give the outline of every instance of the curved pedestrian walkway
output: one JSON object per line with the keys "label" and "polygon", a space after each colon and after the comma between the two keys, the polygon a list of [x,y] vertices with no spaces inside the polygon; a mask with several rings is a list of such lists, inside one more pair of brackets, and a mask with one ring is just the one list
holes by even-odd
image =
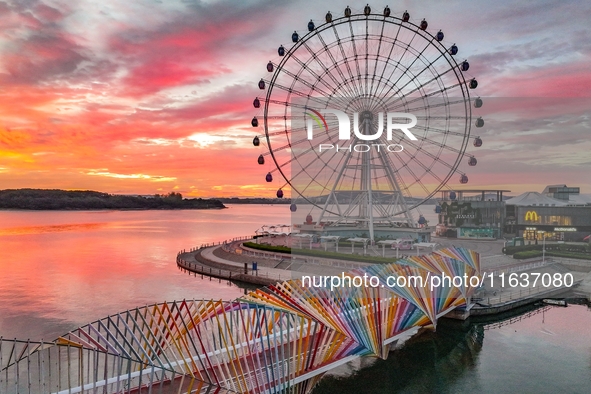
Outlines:
{"label": "curved pedestrian walkway", "polygon": [[[283,255],[279,253],[270,253],[252,250],[243,246],[242,240],[226,244],[220,244],[206,247],[179,254],[178,257],[181,261],[188,262],[182,267],[195,272],[236,280],[240,280],[256,284],[265,284],[292,279],[300,278],[305,275],[339,275],[352,269],[367,267],[374,264],[363,262],[337,261],[333,259],[301,257],[295,257],[291,255]],[[253,269],[253,262],[257,264],[257,270]],[[193,269],[197,263],[197,269]]]}
{"label": "curved pedestrian walkway", "polygon": [[[208,260],[215,263],[227,265],[235,268],[244,271],[244,263],[248,264],[248,274],[255,276],[260,276],[274,279],[278,281],[299,278],[303,275],[309,274],[308,273],[268,267],[260,264],[254,272],[252,268],[252,262],[255,260],[249,259],[250,261],[234,261],[216,256],[215,251],[222,246],[213,246],[215,247],[206,248],[201,250],[201,255]],[[246,256],[240,256],[236,255],[236,257],[240,257],[244,258]]]}

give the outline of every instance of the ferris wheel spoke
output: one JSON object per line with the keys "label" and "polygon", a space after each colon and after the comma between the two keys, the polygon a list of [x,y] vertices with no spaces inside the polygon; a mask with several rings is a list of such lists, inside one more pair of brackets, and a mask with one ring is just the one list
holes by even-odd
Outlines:
{"label": "ferris wheel spoke", "polygon": [[[290,130],[286,129],[285,129],[283,130],[282,130],[274,132],[269,132],[267,135],[270,137],[289,134]],[[291,131],[299,130],[300,131],[304,131],[304,127],[297,129],[291,129]],[[328,124],[330,124],[329,122]]]}
{"label": "ferris wheel spoke", "polygon": [[288,120],[293,119],[293,116],[283,115],[270,115],[266,117],[268,118],[266,119],[271,120]]}
{"label": "ferris wheel spoke", "polygon": [[302,143],[310,141],[307,138],[305,139],[301,139],[296,141],[292,141],[277,148],[271,148],[270,144],[269,147],[272,153],[276,153],[287,149]]}
{"label": "ferris wheel spoke", "polygon": [[[292,176],[292,179],[296,179],[300,174],[306,173],[310,180],[301,190],[300,195],[304,195],[310,186],[315,183],[320,185],[325,190],[329,190],[325,185],[321,185],[317,180],[316,174],[312,174],[312,175],[307,172],[308,168],[315,163],[311,160],[306,166],[302,166],[301,170],[294,176]],[[351,153],[347,155],[342,155],[343,157],[339,161],[336,168],[339,168],[340,164],[343,160],[347,161],[342,165],[346,165],[350,159]],[[335,152],[330,158],[330,159],[324,162],[325,164],[323,168],[325,170],[328,166],[327,162],[331,161],[337,153]],[[339,185],[335,184],[339,181],[335,181],[333,188]],[[333,176],[335,172],[337,171],[333,171]],[[329,151],[325,151],[326,154]]]}
{"label": "ferris wheel spoke", "polygon": [[[463,98],[457,98],[459,99],[455,99],[445,100],[439,103],[435,103],[426,105],[419,107],[417,107],[407,108],[407,111],[411,113],[422,111],[422,110],[438,108],[443,107],[450,107],[456,104],[463,104],[467,101]],[[422,96],[421,99],[423,98]]]}
{"label": "ferris wheel spoke", "polygon": [[435,72],[432,70],[432,66],[445,55],[442,53],[434,60],[427,64],[425,66],[419,73],[413,75],[413,77],[402,86],[397,86],[398,83],[406,73],[410,73],[410,69],[414,64],[414,63],[420,59],[424,52],[428,47],[427,46],[419,53],[413,61],[399,77],[390,87],[384,94],[388,96],[395,85],[397,88],[397,91],[393,93],[394,97],[404,90],[403,89],[411,83],[415,82],[422,74],[428,70],[432,72],[435,76],[426,82],[423,83],[416,88],[410,91],[412,92],[416,91],[421,88],[431,83],[440,79],[444,75],[451,71],[452,71],[453,67],[443,72]]}
{"label": "ferris wheel spoke", "polygon": [[[352,89],[356,86],[352,82],[354,81],[350,78],[344,77],[342,81],[339,82],[339,84],[333,87],[328,96],[332,99],[338,98],[340,102],[342,102],[344,107],[351,102],[350,101],[358,97],[355,92],[354,93]],[[327,71],[330,73],[330,70]]]}
{"label": "ferris wheel spoke", "polygon": [[411,167],[406,164],[405,164],[401,167],[404,169],[411,175],[414,181],[409,187],[415,184],[417,184],[422,188],[425,193],[429,194],[430,192],[429,190],[420,180],[421,177],[417,177]]}
{"label": "ferris wheel spoke", "polygon": [[[382,24],[380,33],[378,41],[378,46],[375,54],[379,54],[375,58],[372,76],[371,83],[368,93],[369,97],[373,96],[375,79],[377,70],[378,68],[378,62],[380,58],[379,55],[381,51],[383,40],[384,42],[384,31],[386,24],[386,20],[385,18]],[[393,46],[392,44],[390,51],[390,53],[391,53]],[[385,71],[385,66],[384,69]]]}
{"label": "ferris wheel spoke", "polygon": [[[422,179],[427,175],[431,177],[441,184],[445,184],[454,172],[458,172],[452,168],[448,171],[446,176],[445,177],[445,178],[440,177],[432,168],[434,165],[431,167],[422,169],[426,172],[425,173],[420,179]],[[430,194],[431,197],[434,193],[434,192]]]}
{"label": "ferris wheel spoke", "polygon": [[[438,142],[428,138],[424,137],[417,137],[417,140],[423,142],[427,143],[431,145],[436,146],[447,151],[458,154],[458,155],[462,153],[462,151],[458,149],[448,145],[444,143]],[[419,147],[416,146],[414,141],[406,141],[404,142],[418,149]],[[424,155],[428,153],[423,151]]]}
{"label": "ferris wheel spoke", "polygon": [[[342,155],[338,162],[334,167],[334,171],[332,171],[331,175],[325,182],[323,186],[323,190],[332,193],[336,190],[339,185],[340,176],[341,172],[337,170],[346,166],[351,157],[350,155]],[[304,190],[306,190],[313,183],[309,183]],[[327,197],[327,202],[330,197],[330,193]],[[337,206],[337,210],[341,211],[340,207]],[[336,176],[335,180],[333,182],[332,179]],[[312,179],[316,179],[314,176]],[[333,155],[331,159],[335,156]]]}
{"label": "ferris wheel spoke", "polygon": [[[353,31],[353,27],[352,23],[349,23],[350,34],[351,40],[351,45],[353,52],[353,57],[355,61],[356,73],[357,79],[359,83],[359,85],[362,85],[361,81],[362,75],[362,74],[359,63],[358,58],[357,50],[354,37],[355,37],[355,35]],[[358,86],[360,91],[363,96],[364,92],[363,86]]]}
{"label": "ferris wheel spoke", "polygon": [[[424,155],[428,156],[430,158],[434,161],[438,161],[446,167],[450,168],[448,169],[453,169],[453,166],[448,163],[440,158],[440,154],[435,155],[432,153],[425,150],[421,150],[420,147],[413,143],[409,143],[409,145],[413,146],[416,150],[417,154],[414,156],[418,155],[419,152]],[[438,143],[434,141],[429,141],[426,139],[419,139],[419,141],[425,142],[430,142],[430,143],[443,149],[445,146],[445,144]]]}
{"label": "ferris wheel spoke", "polygon": [[364,91],[364,95],[369,97],[368,93],[369,81],[369,66],[368,62],[369,50],[369,20],[366,20],[366,25],[365,46],[365,78]]}
{"label": "ferris wheel spoke", "polygon": [[[338,86],[334,87],[332,91],[329,93],[331,97],[340,96],[335,94],[342,92],[344,87],[352,86],[356,88],[355,82],[359,80],[359,78],[354,76],[346,77],[341,73],[343,79]],[[388,80],[380,76],[380,77],[374,75],[372,78],[374,84],[376,82],[379,84],[386,84],[390,83]],[[345,65],[350,59],[340,59],[332,68],[340,71],[340,66]],[[372,109],[374,105],[371,103],[376,101],[375,97],[371,97],[366,100],[370,103],[369,106]],[[325,75],[331,75],[331,69],[327,69],[324,74],[320,75],[321,78]],[[368,59],[375,58],[377,62],[381,57],[377,55],[372,55]],[[350,98],[356,98],[350,95],[345,95]],[[377,100],[379,103],[379,98]]]}
{"label": "ferris wheel spoke", "polygon": [[[335,26],[333,24],[333,30],[338,43],[338,48],[340,49],[341,55],[343,59],[347,59],[343,46],[340,43],[341,40],[338,34],[338,32]],[[348,62],[343,63],[345,64],[346,68],[351,79],[354,80],[355,77],[354,77],[351,69]],[[358,91],[354,91],[356,96],[360,96],[362,94]]]}
{"label": "ferris wheel spoke", "polygon": [[413,131],[415,129],[423,130],[427,133],[432,132],[442,134],[446,136],[450,135],[465,138],[466,134],[462,132],[453,131],[448,129],[442,129],[430,126],[425,126],[417,125],[413,127]]}
{"label": "ferris wheel spoke", "polygon": [[[324,74],[328,76],[333,82],[337,86],[339,85],[339,81],[329,72],[329,68],[320,58],[317,51],[313,51],[308,43],[304,41],[303,45],[312,59],[319,65],[324,72]],[[324,40],[320,34],[318,34],[318,39],[321,43],[323,45],[324,53],[326,53],[334,64],[336,62]],[[326,83],[324,79],[318,76],[318,80]],[[327,84],[325,85],[329,88],[334,88]]]}
{"label": "ferris wheel spoke", "polygon": [[[281,146],[277,148],[273,148],[269,144],[270,151],[274,153],[277,152],[282,151],[286,149],[294,147],[306,142],[310,143],[311,142],[307,137],[294,141],[289,141],[288,143]],[[318,142],[318,144],[323,144],[331,141],[332,136],[328,135],[328,136]],[[306,130],[305,126],[300,128],[295,128],[290,131],[302,132]],[[333,124],[331,123],[327,123],[328,125]],[[278,132],[281,133],[283,132]]]}
{"label": "ferris wheel spoke", "polygon": [[[398,25],[398,29],[397,30],[396,35],[391,43],[389,52],[386,58],[387,59],[391,59],[392,57],[392,53],[398,41],[398,37],[400,33],[402,26],[403,25]],[[383,80],[384,74],[387,68],[385,65],[380,76],[380,80]],[[377,88],[380,86],[378,85],[377,84],[375,93],[373,91],[370,93],[374,93],[373,95],[378,96]],[[383,38],[383,34],[379,37]],[[395,64],[398,65],[397,61]],[[377,60],[376,58],[376,62],[377,64]]]}
{"label": "ferris wheel spoke", "polygon": [[[406,47],[398,59],[395,63],[397,66],[401,64],[403,60],[407,53],[409,53],[409,48],[411,48],[412,43],[416,36],[415,34],[411,39],[406,45]],[[405,70],[403,71],[395,82],[390,85],[394,87],[405,74],[410,72],[410,66],[407,66]],[[390,74],[388,80],[392,80],[394,73],[398,67],[395,67]],[[388,92],[384,92],[383,89],[377,94],[382,97]],[[422,53],[426,47],[420,52]],[[416,57],[415,60],[416,62]]]}
{"label": "ferris wheel spoke", "polygon": [[[307,136],[307,125],[302,126],[289,128],[290,134],[301,135],[305,132]],[[326,124],[329,128],[330,129],[338,129],[338,122],[336,121],[327,121]],[[337,137],[329,135],[329,139],[334,137],[335,138]],[[306,139],[306,141],[312,141],[307,139]]]}
{"label": "ferris wheel spoke", "polygon": [[[321,84],[329,89],[333,89],[333,87],[326,83],[324,79],[310,68],[309,66],[294,55],[292,57],[302,68],[302,70],[305,70],[311,74],[315,79],[315,83],[311,83],[301,76],[297,75],[286,69],[282,67],[281,71],[291,77],[295,81],[300,82],[306,86],[311,90],[319,93],[325,97],[332,97],[329,92],[326,91],[319,88],[317,84]],[[329,70],[323,68],[325,73]]]}
{"label": "ferris wheel spoke", "polygon": [[395,212],[396,208],[396,202],[405,195],[412,198],[412,194],[409,187],[404,180],[403,176],[400,176],[399,172],[393,170],[396,168],[390,157],[383,152],[378,153],[382,158],[382,162],[390,164],[385,167],[387,172],[389,173],[390,182],[394,184],[392,189],[400,191],[397,193],[399,194],[393,193],[391,203],[386,209],[391,215],[396,215],[402,212]]}
{"label": "ferris wheel spoke", "polygon": [[[383,168],[385,173],[385,176],[390,186],[392,194],[398,193],[402,194],[407,187],[404,181],[394,169],[393,163],[389,157],[382,151],[378,152],[378,156],[383,164]],[[375,180],[376,184],[376,189],[379,185],[377,183],[377,176]],[[395,196],[392,197],[395,198]]]}
{"label": "ferris wheel spoke", "polygon": [[[430,192],[429,190],[421,181],[421,177],[416,175],[413,169],[409,167],[407,162],[403,166],[406,171],[410,173],[414,180],[413,184],[418,184],[429,196]],[[436,174],[433,174],[430,168],[426,166],[420,161],[416,160],[415,162],[427,173],[428,173],[435,177],[438,181],[440,180]],[[413,161],[415,157],[408,152],[404,151],[402,152],[408,155]],[[411,184],[409,187],[413,185]]]}
{"label": "ferris wheel spoke", "polygon": [[395,167],[393,162],[391,158],[383,152],[379,152],[383,162],[387,163],[390,165],[385,167],[387,172],[389,172],[393,180],[402,186],[403,187],[399,190],[402,192],[402,190],[408,190],[408,188],[404,180],[396,170],[395,172]]}
{"label": "ferris wheel spoke", "polygon": [[[289,93],[290,94],[294,94],[297,96],[305,98],[311,101],[313,101],[322,106],[323,102],[323,101],[318,98],[305,93],[295,89],[292,87],[287,87],[283,85],[277,83],[273,83],[273,88],[279,88],[279,89]],[[296,104],[292,104],[292,105],[297,106]]]}
{"label": "ferris wheel spoke", "polygon": [[[318,38],[322,45],[325,53],[328,55],[333,65],[335,65],[338,63],[331,51],[324,40],[321,34],[319,34]],[[325,66],[325,71],[333,81],[335,84],[335,88],[339,88],[342,84],[342,82],[337,81],[335,77],[330,72],[330,68]],[[339,67],[335,67],[342,81],[344,81],[346,78],[342,71]],[[348,93],[349,93],[348,97],[352,98],[357,96],[356,92],[352,90],[348,89]],[[310,54],[315,54],[306,42],[305,46],[307,50],[308,50]]]}
{"label": "ferris wheel spoke", "polygon": [[[427,86],[434,82],[439,83],[441,77],[445,75],[453,69],[450,69],[442,73],[441,73],[429,80],[424,82],[420,85],[415,86],[415,88],[402,94],[398,96],[392,95],[392,100],[388,100],[388,103],[393,103],[399,100],[404,99],[417,92],[423,89]],[[444,85],[443,89],[440,85],[435,91],[429,93],[425,93],[424,97],[430,97],[435,95],[440,94],[451,89],[461,86],[461,84],[456,84],[448,87]],[[401,92],[400,88],[395,94],[397,94]],[[415,98],[414,101],[420,100],[420,98]]]}
{"label": "ferris wheel spoke", "polygon": [[[275,159],[277,166],[275,170],[279,170],[283,174],[282,168],[289,164],[293,163],[295,160],[300,165],[298,157],[292,155],[292,158],[285,162],[281,164],[277,163],[277,158],[273,155]],[[310,165],[315,164],[315,160],[311,160],[306,166],[302,166],[302,169],[295,175],[292,174],[292,182],[288,181],[290,185],[292,185],[293,179],[305,172]],[[313,147],[303,152],[300,156],[306,156],[306,153],[314,152],[319,159],[321,159],[322,151],[320,155],[316,154],[316,153]],[[320,141],[320,143],[329,142],[329,137],[324,140]],[[280,150],[285,150],[280,148],[279,148],[276,150],[274,150],[269,153],[274,153]],[[329,152],[325,151],[324,153]]]}
{"label": "ferris wheel spoke", "polygon": [[[273,100],[268,100],[269,103],[277,105],[281,107],[281,108],[290,107],[296,108],[304,110],[309,107],[304,104],[297,103],[293,101]],[[283,119],[287,119],[292,118],[292,115],[281,115],[283,116],[275,115],[268,115],[269,118],[273,117],[275,119],[279,118]]]}
{"label": "ferris wheel spoke", "polygon": [[[328,94],[327,93],[319,88],[315,85],[307,81],[306,79],[295,74],[285,68],[281,68],[281,72],[287,75],[293,79],[293,80],[301,83],[308,87],[313,91],[315,91],[321,94],[326,96]],[[304,67],[306,67],[304,63],[300,62],[295,56],[291,56]],[[312,71],[308,70],[308,72],[313,73]]]}
{"label": "ferris wheel spoke", "polygon": [[[413,98],[393,108],[397,109],[402,108],[409,104],[419,101],[423,101],[427,98],[433,97],[440,94],[445,93],[455,88],[460,87],[465,83],[461,82],[459,83],[447,86],[440,90],[434,91],[430,93],[425,94],[421,97]],[[409,94],[416,92],[420,89],[420,87],[415,90],[404,94],[404,95],[396,97],[396,101],[390,102],[393,103],[399,101],[401,101],[409,96]],[[467,100],[462,100],[465,102]]]}
{"label": "ferris wheel spoke", "polygon": [[455,116],[431,116],[427,117],[427,116],[418,115],[417,117],[416,115],[417,120],[447,120],[454,119],[458,120],[459,119],[463,120],[464,118],[465,117]]}

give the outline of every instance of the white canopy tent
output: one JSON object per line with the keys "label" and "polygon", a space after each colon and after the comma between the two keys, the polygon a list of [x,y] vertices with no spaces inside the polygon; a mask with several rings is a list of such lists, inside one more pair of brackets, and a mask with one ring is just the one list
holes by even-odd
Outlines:
{"label": "white canopy tent", "polygon": [[437,246],[439,246],[439,244],[437,243],[432,243],[422,242],[418,242],[420,243],[415,243],[414,246],[416,248],[417,252],[417,257],[420,253],[420,249],[423,248],[430,248],[432,252],[434,251]]}
{"label": "white canopy tent", "polygon": [[[291,234],[291,225],[283,224],[272,225],[264,224],[259,229],[255,230],[255,234],[258,236],[282,236]],[[257,236],[256,241],[258,244],[258,238]],[[287,231],[283,230],[287,229]]]}
{"label": "white canopy tent", "polygon": [[[376,243],[382,245],[382,257],[385,257],[385,249],[386,245],[392,247],[392,245],[397,243],[400,241],[397,239],[393,240],[385,240],[379,241]],[[396,249],[396,258],[398,258],[398,249]]]}
{"label": "white canopy tent", "polygon": [[302,247],[302,240],[307,238],[308,240],[309,238],[309,248],[312,249],[312,243],[314,236],[313,234],[301,233],[297,233],[293,234],[292,232],[291,236],[298,239],[300,250]]}
{"label": "white canopy tent", "polygon": [[362,243],[363,245],[364,255],[366,254],[367,244],[369,240],[369,238],[362,238],[357,237],[353,238],[350,238],[346,240],[350,242],[351,242],[352,249],[351,250],[352,255],[354,252],[354,247],[355,243]]}
{"label": "white canopy tent", "polygon": [[330,242],[334,242],[335,244],[336,252],[338,252],[338,247],[339,241],[341,237],[339,236],[334,235],[332,236],[321,236],[320,239],[322,243],[324,243],[326,252],[328,245]]}

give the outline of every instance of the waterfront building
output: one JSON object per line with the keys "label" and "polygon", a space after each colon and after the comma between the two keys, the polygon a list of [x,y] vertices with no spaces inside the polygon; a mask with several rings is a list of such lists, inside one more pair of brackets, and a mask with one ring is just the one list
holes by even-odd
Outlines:
{"label": "waterfront building", "polygon": [[438,224],[436,228],[437,234],[441,236],[454,237],[465,239],[494,239],[501,238],[505,216],[505,204],[503,200],[503,194],[511,191],[507,190],[485,189],[457,189],[442,191],[440,203],[435,207],[438,214]]}
{"label": "waterfront building", "polygon": [[[354,223],[344,223],[337,225],[332,225],[322,222],[318,223],[311,219],[301,223],[294,223],[292,226],[295,231],[304,234],[314,234],[317,238],[324,237],[337,236],[344,239],[357,238],[370,240],[367,228],[358,225]],[[404,223],[397,223],[397,225],[392,225],[374,226],[375,241],[384,240],[411,239],[417,242],[430,242],[432,229],[418,222],[416,227],[411,227]]]}
{"label": "waterfront building", "polygon": [[551,185],[546,187],[542,193],[527,192],[506,201],[506,220],[505,231],[530,241],[540,241],[544,239],[552,241],[581,241],[591,233],[591,196],[581,195],[579,187],[568,187],[564,185]]}

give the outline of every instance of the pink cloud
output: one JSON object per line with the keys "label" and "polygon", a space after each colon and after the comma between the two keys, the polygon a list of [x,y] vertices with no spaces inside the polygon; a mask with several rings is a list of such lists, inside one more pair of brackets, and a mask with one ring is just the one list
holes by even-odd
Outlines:
{"label": "pink cloud", "polygon": [[[164,15],[150,23],[141,23],[151,15],[131,15],[132,5],[115,2],[98,14],[73,3],[52,6],[34,2],[0,3],[0,36],[8,44],[1,48],[0,137],[0,180],[5,187],[63,187],[153,193],[157,188],[176,187],[191,193],[193,184],[204,195],[273,193],[282,182],[278,173],[275,182],[267,185],[263,176],[275,167],[256,165],[256,158],[265,148],[252,148],[252,137],[263,130],[250,127],[250,118],[263,114],[252,107],[252,99],[262,93],[256,86],[267,60],[276,56],[276,45],[288,43],[293,28],[304,33],[308,16],[322,19],[324,11],[309,11],[299,3],[264,1],[250,3],[223,1],[212,4],[187,3],[179,10],[164,3],[141,10]],[[478,77],[481,86],[473,93],[503,97],[589,97],[591,78],[588,65],[591,52],[586,33],[575,34],[569,25],[582,16],[572,14],[570,4],[537,11],[526,3],[515,7],[480,4],[461,5],[433,5],[427,9],[411,4],[413,18],[425,13],[431,26],[444,26],[446,37],[458,39],[462,56],[470,57],[470,75]],[[484,101],[485,128],[478,131],[486,142],[481,150],[468,149],[480,159],[477,168],[461,168],[470,174],[470,185],[545,182],[544,173],[573,180],[572,173],[582,177],[581,165],[575,168],[565,160],[549,167],[535,166],[524,152],[545,152],[551,145],[560,157],[585,139],[584,129],[573,123],[585,113],[582,105],[532,102]],[[115,174],[149,174],[177,179],[157,186],[148,179],[122,179],[84,175],[92,169],[103,169]],[[90,32],[99,42],[72,32],[70,21],[100,18],[105,31]],[[187,138],[196,134],[220,137],[207,146]],[[562,122],[567,131],[553,132],[548,122]],[[458,26],[458,8],[470,15]],[[335,1],[325,7],[335,9],[343,5]],[[502,117],[508,114],[515,118],[509,122]],[[497,34],[507,38],[502,42],[495,38]],[[241,185],[254,185],[246,190]],[[557,10],[563,14],[551,16]]]}

